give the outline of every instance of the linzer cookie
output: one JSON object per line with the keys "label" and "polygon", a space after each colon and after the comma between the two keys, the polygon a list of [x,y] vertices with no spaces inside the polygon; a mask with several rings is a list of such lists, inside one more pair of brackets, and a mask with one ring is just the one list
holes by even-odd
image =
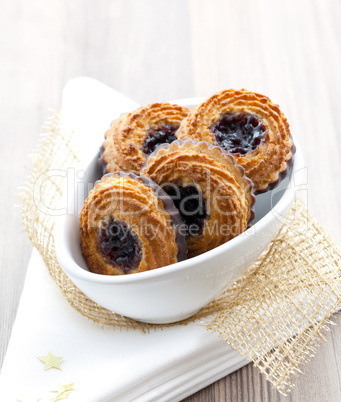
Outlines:
{"label": "linzer cookie", "polygon": [[126,113],[116,120],[112,122],[111,127],[106,133],[99,160],[99,164],[104,174],[110,172],[118,171],[131,172],[138,174],[146,159],[155,149],[159,145],[163,143],[170,143],[176,139],[176,133],[182,120],[186,117],[189,111],[186,107],[164,103],[155,103],[144,107],[141,107],[130,113]]}
{"label": "linzer cookie", "polygon": [[186,236],[188,248],[188,256],[192,257],[214,248],[228,241],[244,231],[253,217],[253,206],[255,199],[252,192],[252,183],[244,174],[244,169],[236,164],[233,157],[220,148],[205,142],[197,142],[192,140],[182,141],[177,141],[159,146],[155,152],[148,158],[146,166],[140,174],[150,178],[162,187],[165,192],[172,198],[186,227]]}
{"label": "linzer cookie", "polygon": [[214,145],[218,145],[235,157],[237,163],[244,167],[246,175],[253,181],[255,192],[262,192],[272,188],[285,176],[288,162],[292,159],[292,155],[294,151],[290,137],[289,124],[277,105],[273,104],[268,97],[242,89],[238,91],[230,89],[216,93],[191,111],[183,121],[176,135],[180,139],[191,138],[198,141],[206,141]]}
{"label": "linzer cookie", "polygon": [[83,206],[80,218],[81,227],[80,231],[81,247],[83,255],[90,270],[95,273],[110,275],[128,274],[150,270],[175,263],[186,258],[187,248],[185,238],[181,231],[182,222],[176,209],[170,197],[158,186],[149,179],[131,174],[118,172],[103,176],[90,193]]}

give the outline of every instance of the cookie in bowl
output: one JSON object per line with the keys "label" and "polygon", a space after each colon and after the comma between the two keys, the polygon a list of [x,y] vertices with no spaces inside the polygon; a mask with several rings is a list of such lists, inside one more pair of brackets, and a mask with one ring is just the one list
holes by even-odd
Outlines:
{"label": "cookie in bowl", "polygon": [[244,167],[246,175],[253,181],[255,194],[274,188],[285,175],[294,152],[294,148],[290,136],[289,123],[277,105],[273,104],[269,98],[263,95],[245,90],[229,90],[218,92],[193,109],[183,121],[177,133],[179,139],[191,138],[198,141],[206,141],[214,145],[219,146],[235,157],[237,163]]}
{"label": "cookie in bowl", "polygon": [[230,240],[246,230],[254,215],[253,206],[255,199],[252,190],[253,186],[251,180],[246,177],[243,168],[237,165],[233,157],[220,148],[205,142],[199,142],[191,140],[181,141],[177,140],[170,144],[160,145],[148,159],[145,168],[141,171],[141,175],[148,177],[157,183],[172,199],[179,211],[186,228],[186,237],[188,248],[188,256],[193,257],[212,249]]}
{"label": "cookie in bowl", "polygon": [[181,122],[189,112],[189,108],[167,103],[155,103],[147,106],[141,107],[132,112],[121,115],[118,119],[113,121],[110,128],[105,134],[105,139],[100,151],[100,157],[98,163],[104,174],[110,172],[119,171],[139,173],[147,157],[155,150],[157,146],[163,143],[170,143],[176,139],[176,134]]}
{"label": "cookie in bowl", "polygon": [[169,196],[150,179],[120,172],[104,175],[95,186],[84,203],[80,217],[80,240],[82,253],[90,270],[95,273],[110,275],[122,275],[151,270],[175,263],[186,258],[187,250],[185,238],[181,231],[182,222],[178,212]]}
{"label": "cookie in bowl", "polygon": [[[140,321],[159,324],[175,322],[188,318],[217,297],[243,275],[275,237],[283,223],[293,202],[297,188],[303,184],[301,175],[295,175],[305,166],[298,138],[292,137],[297,149],[293,162],[293,166],[275,191],[270,191],[259,196],[255,205],[256,218],[252,223],[252,227],[224,244],[198,256],[170,265],[136,274],[116,275],[102,275],[91,273],[81,252],[79,220],[78,214],[67,214],[56,217],[55,234],[56,255],[62,268],[76,286],[90,299],[109,310],[121,315]],[[97,167],[98,154],[95,142],[91,162],[83,160],[82,170],[86,173],[80,177],[76,176],[76,191],[68,193],[68,200],[80,211],[88,194],[78,189],[86,189],[100,177]],[[191,109],[202,103],[202,98],[174,101]],[[83,127],[85,122],[92,126],[93,115],[79,115],[80,123]],[[91,111],[97,106],[98,99],[104,99],[104,95],[97,98],[91,98]],[[115,110],[106,111],[106,122]],[[96,116],[98,125],[102,124],[102,116]]]}

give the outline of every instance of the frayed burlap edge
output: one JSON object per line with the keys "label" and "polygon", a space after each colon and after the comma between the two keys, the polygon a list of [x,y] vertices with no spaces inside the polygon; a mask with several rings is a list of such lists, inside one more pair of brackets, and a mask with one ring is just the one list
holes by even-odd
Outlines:
{"label": "frayed burlap edge", "polygon": [[[256,365],[277,390],[284,394],[290,392],[294,378],[301,373],[302,366],[312,358],[320,341],[325,341],[325,334],[332,323],[329,319],[332,313],[341,308],[341,254],[339,250],[308,211],[300,200],[297,199],[284,224],[274,240],[244,276],[218,298],[202,309],[195,316],[174,325],[184,325],[194,320],[220,336],[236,351],[245,356]],[[78,165],[76,148],[79,141],[78,134],[63,129],[59,113],[55,113],[44,126],[39,149],[32,157],[33,168],[23,191],[20,195],[22,202],[22,220],[24,228],[32,243],[40,253],[50,273],[64,296],[73,308],[94,322],[117,329],[137,329],[145,332],[160,326],[140,323],[111,312],[103,308],[88,298],[76,287],[59,266],[54,249],[54,217],[51,211],[56,211],[61,199],[67,170]]]}
{"label": "frayed burlap edge", "polygon": [[222,310],[214,316],[207,325],[207,329],[219,335],[235,350],[253,362],[273,385],[276,389],[285,395],[289,393],[297,376],[302,373],[302,367],[314,356],[319,343],[326,340],[326,334],[333,323],[330,318],[333,313],[341,308],[341,253],[317,222],[307,210],[302,202],[297,199],[285,223],[271,244],[262,256],[247,273],[247,277],[241,278],[234,286],[233,298],[226,299]]}

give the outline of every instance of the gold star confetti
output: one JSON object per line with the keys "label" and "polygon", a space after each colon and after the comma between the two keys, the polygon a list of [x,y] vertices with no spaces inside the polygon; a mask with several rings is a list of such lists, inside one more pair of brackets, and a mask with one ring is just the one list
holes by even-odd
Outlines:
{"label": "gold star confetti", "polygon": [[60,362],[64,359],[61,357],[57,357],[52,354],[50,350],[48,354],[48,355],[44,357],[38,357],[38,359],[44,363],[45,363],[44,369],[47,370],[51,368],[55,368],[61,370],[60,366]]}
{"label": "gold star confetti", "polygon": [[72,391],[76,389],[74,387],[73,389],[74,383],[69,383],[71,384],[60,384],[58,385],[58,389],[53,391],[49,391],[52,392],[62,393],[68,391]]}
{"label": "gold star confetti", "polygon": [[68,398],[71,392],[75,390],[75,388],[73,388],[74,384],[75,383],[72,383],[68,384],[62,384],[58,385],[58,390],[56,391],[50,391],[52,392],[56,392],[58,393],[57,396],[51,399],[53,401],[57,401]]}

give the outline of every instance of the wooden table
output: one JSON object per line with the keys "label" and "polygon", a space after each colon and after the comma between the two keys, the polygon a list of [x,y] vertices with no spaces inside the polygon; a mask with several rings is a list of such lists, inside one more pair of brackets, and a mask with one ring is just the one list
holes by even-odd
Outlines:
{"label": "wooden table", "polygon": [[[1,0],[0,49],[0,73],[1,191],[2,195],[0,243],[2,249],[0,275],[0,362],[4,358],[22,289],[31,247],[21,227],[16,195],[28,172],[29,161],[26,156],[36,145],[40,127],[48,114],[48,108],[59,109],[63,86],[70,78],[82,75],[94,77],[143,104],[185,97],[205,96],[226,88],[245,88],[266,94],[282,108],[303,148],[308,168],[309,189],[308,206],[336,242],[341,245],[340,201],[341,197],[341,32],[341,2],[337,0],[303,0],[277,1],[270,0],[214,1],[195,0],[189,1],[142,0],[138,1],[44,0]],[[281,397],[251,364],[190,397],[186,401],[270,401],[291,399],[295,401],[341,401],[341,326],[335,326],[327,337],[328,341],[319,348],[314,359],[304,370],[289,398]]]}

